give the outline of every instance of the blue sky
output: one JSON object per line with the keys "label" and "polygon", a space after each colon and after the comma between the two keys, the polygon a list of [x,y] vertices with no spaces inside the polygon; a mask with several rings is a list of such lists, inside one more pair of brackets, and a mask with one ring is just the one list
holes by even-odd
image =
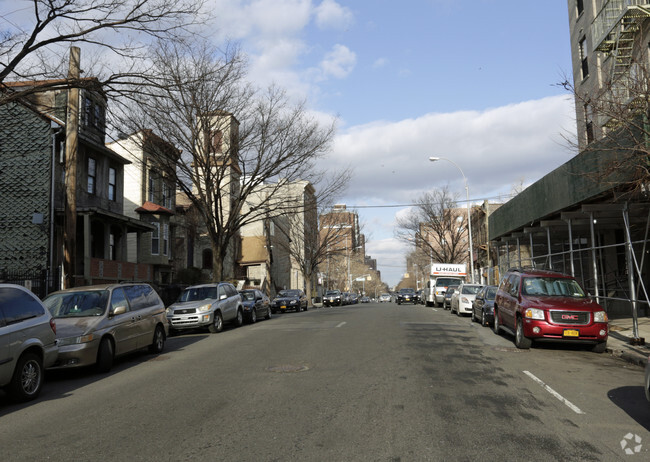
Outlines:
{"label": "blue sky", "polygon": [[461,0],[354,1],[334,0],[210,0],[216,19],[209,32],[216,42],[226,39],[236,40],[250,59],[250,78],[261,85],[273,82],[285,87],[297,100],[305,99],[316,116],[326,120],[336,116],[339,127],[332,152],[323,168],[333,165],[352,167],[355,177],[341,202],[356,207],[368,238],[367,253],[377,259],[383,280],[391,285],[397,284],[405,271],[406,246],[394,238],[395,217],[406,212],[408,207],[388,207],[397,204],[410,204],[425,191],[446,186],[463,198],[465,194],[461,173],[449,162],[429,163],[429,156],[447,157],[458,164],[467,178],[472,201],[495,200],[511,193],[514,184],[528,185],[570,159],[573,154],[564,137],[575,136],[575,118],[572,97],[557,84],[571,74],[567,1]]}

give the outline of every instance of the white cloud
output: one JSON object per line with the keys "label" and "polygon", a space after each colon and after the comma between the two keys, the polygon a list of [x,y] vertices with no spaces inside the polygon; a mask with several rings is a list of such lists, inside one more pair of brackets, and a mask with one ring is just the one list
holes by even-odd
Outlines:
{"label": "white cloud", "polygon": [[556,96],[483,111],[462,111],[450,113],[431,113],[416,118],[393,122],[381,121],[350,128],[337,136],[330,161],[352,165],[355,173],[348,196],[390,203],[410,203],[423,192],[449,184],[456,190],[464,192],[461,173],[448,162],[429,163],[429,156],[447,157],[458,164],[467,178],[472,198],[488,197],[498,193],[509,193],[512,185],[524,176],[526,182],[533,182],[568,160],[572,154],[563,143],[562,133],[575,131],[573,103],[567,96]]}
{"label": "white cloud", "polygon": [[350,26],[354,21],[354,17],[350,9],[342,6],[334,0],[324,0],[320,5],[315,8],[316,23],[319,28],[324,29],[332,28],[333,29],[344,29]]}
{"label": "white cloud", "polygon": [[386,58],[384,58],[382,57],[375,60],[372,66],[372,67],[376,69],[385,67],[388,63],[390,61]]}
{"label": "white cloud", "polygon": [[326,54],[320,65],[324,77],[332,76],[339,79],[347,76],[353,69],[356,64],[356,54],[344,45],[338,44],[333,47],[331,51]]}

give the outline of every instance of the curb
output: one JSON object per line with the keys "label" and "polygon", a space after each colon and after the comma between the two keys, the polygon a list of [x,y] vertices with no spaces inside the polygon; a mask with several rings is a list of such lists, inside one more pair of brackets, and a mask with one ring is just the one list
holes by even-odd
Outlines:
{"label": "curb", "polygon": [[617,357],[625,361],[639,366],[644,368],[648,361],[648,357],[636,352],[632,352],[624,350],[611,348],[607,347],[606,351],[615,357]]}

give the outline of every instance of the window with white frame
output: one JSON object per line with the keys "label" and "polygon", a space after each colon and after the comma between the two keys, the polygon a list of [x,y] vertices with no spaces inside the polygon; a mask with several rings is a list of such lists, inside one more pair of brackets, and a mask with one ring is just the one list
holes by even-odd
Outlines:
{"label": "window with white frame", "polygon": [[148,191],[147,198],[148,196],[148,201],[153,202],[154,202],[155,180],[155,174],[153,169],[149,169],[148,180]]}
{"label": "window with white frame", "polygon": [[586,37],[582,37],[579,42],[579,55],[581,62],[581,76],[583,80],[589,75],[588,58],[588,53]]}
{"label": "window with white frame", "polygon": [[96,194],[96,159],[88,157],[88,161],[87,170],[88,171],[87,176],[88,177],[87,182],[87,190],[88,194]]}
{"label": "window with white frame", "polygon": [[152,232],[151,239],[151,251],[152,255],[159,255],[160,251],[160,223],[156,222],[155,222],[151,224],[153,224],[155,228]]}
{"label": "window with white frame", "polygon": [[163,255],[168,255],[168,251],[169,247],[168,242],[169,244],[169,224],[164,222],[163,227],[163,243],[162,241],[163,247],[163,252],[162,250]]}
{"label": "window with white frame", "polygon": [[109,168],[108,191],[108,198],[111,202],[116,200],[116,170],[113,168]]}

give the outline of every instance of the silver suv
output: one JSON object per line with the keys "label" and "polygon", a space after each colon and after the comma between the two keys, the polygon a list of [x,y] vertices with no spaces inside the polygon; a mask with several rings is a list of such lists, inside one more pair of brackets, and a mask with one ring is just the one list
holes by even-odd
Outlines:
{"label": "silver suv", "polygon": [[222,331],[224,322],[231,322],[238,327],[243,324],[243,305],[240,295],[232,284],[225,282],[207,284],[188,287],[180,295],[178,301],[167,308],[167,318],[171,332],[183,330],[207,327],[210,332],[217,333]]}
{"label": "silver suv", "polygon": [[56,361],[58,352],[55,337],[56,326],[48,311],[36,296],[23,287],[11,284],[0,284],[0,384],[15,400],[24,401],[35,399],[41,391],[44,374],[44,367],[49,367]]}

